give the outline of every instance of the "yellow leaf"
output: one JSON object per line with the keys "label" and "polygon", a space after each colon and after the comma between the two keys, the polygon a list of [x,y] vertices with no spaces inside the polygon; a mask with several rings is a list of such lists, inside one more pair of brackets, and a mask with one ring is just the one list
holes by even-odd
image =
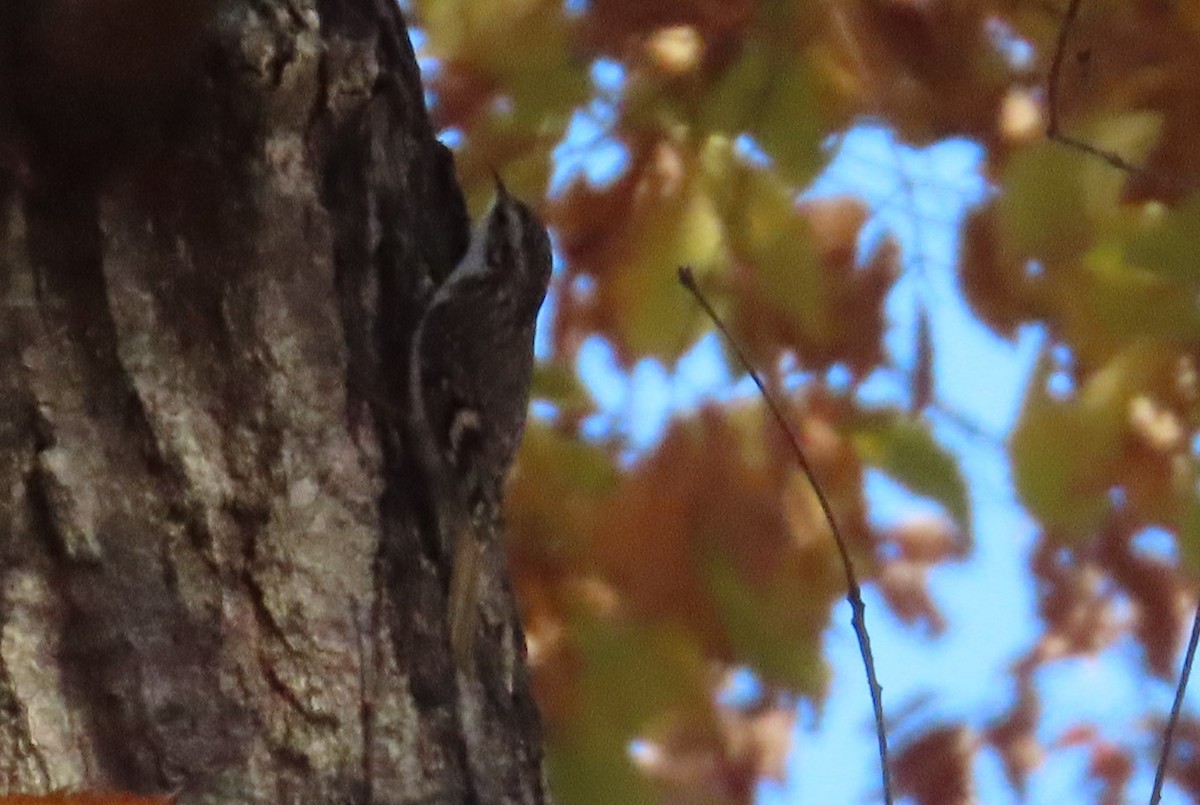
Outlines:
{"label": "yellow leaf", "polygon": [[1075,398],[1056,401],[1045,388],[1052,369],[1048,357],[1042,360],[1030,386],[1022,416],[1011,442],[1016,487],[1029,511],[1060,539],[1082,538],[1101,523],[1109,509],[1108,491],[1119,482],[1130,400],[1164,372],[1171,373],[1175,353],[1155,342],[1140,342],[1124,350],[1091,376]]}
{"label": "yellow leaf", "polygon": [[811,339],[819,340],[830,329],[832,308],[826,286],[822,280],[812,229],[807,219],[802,216],[792,193],[776,181],[773,176],[760,171],[752,171],[745,188],[745,207],[742,220],[743,250],[756,267],[756,275],[767,298],[800,326]]}
{"label": "yellow leaf", "polygon": [[1126,258],[1144,270],[1167,279],[1195,282],[1200,279],[1200,262],[1197,258],[1200,249],[1200,199],[1192,198],[1177,209],[1167,211],[1160,205],[1150,205],[1141,227],[1127,241],[1125,251]]}
{"label": "yellow leaf", "polygon": [[576,415],[594,410],[594,401],[580,379],[574,368],[561,362],[546,363],[540,362],[535,365],[531,390],[531,397],[536,400],[545,400]]}
{"label": "yellow leaf", "polygon": [[672,362],[689,343],[690,337],[699,323],[699,314],[690,297],[679,289],[676,271],[679,265],[690,265],[700,281],[718,269],[724,256],[724,227],[705,184],[697,175],[695,161],[664,146],[657,160],[674,164],[660,167],[673,173],[679,170],[677,183],[648,177],[634,202],[636,208],[630,213],[626,232],[617,250],[607,261],[615,271],[602,285],[601,294],[611,307],[622,346],[637,356],[656,357]]}
{"label": "yellow leaf", "polygon": [[828,160],[819,145],[825,134],[825,117],[819,106],[814,85],[818,79],[803,52],[785,50],[783,43],[754,42],[744,50],[704,100],[699,124],[702,129],[732,138],[743,133],[749,134],[772,159],[779,177],[791,188],[798,189],[808,185]]}
{"label": "yellow leaf", "polygon": [[[1007,166],[1002,182],[1004,190],[997,203],[1007,254],[1020,258],[1036,258],[1051,262],[1066,261],[1076,257],[1088,248],[1099,225],[1113,221],[1119,214],[1118,204],[1121,190],[1129,175],[1090,154],[1047,140],[1020,151]],[[1158,116],[1143,113],[1111,117],[1085,128],[1078,136],[1099,148],[1118,153],[1125,158],[1135,161],[1143,157],[1156,137],[1160,120]]]}
{"label": "yellow leaf", "polygon": [[1200,576],[1200,490],[1196,489],[1195,480],[1193,486],[1184,509],[1179,529],[1178,542],[1181,568],[1188,572],[1193,579]]}
{"label": "yellow leaf", "polygon": [[752,668],[763,680],[786,687],[793,692],[814,697],[823,696],[828,680],[828,670],[820,651],[820,631],[826,623],[831,600],[826,599],[818,603],[824,608],[814,608],[815,601],[804,599],[814,593],[803,590],[797,582],[804,577],[798,573],[779,572],[766,586],[753,586],[740,576],[730,563],[715,556],[707,564],[707,577],[737,659]]}

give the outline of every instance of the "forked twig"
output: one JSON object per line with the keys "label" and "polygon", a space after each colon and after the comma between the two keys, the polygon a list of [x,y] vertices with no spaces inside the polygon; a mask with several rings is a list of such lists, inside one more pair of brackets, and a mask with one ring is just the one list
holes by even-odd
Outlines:
{"label": "forked twig", "polygon": [[1101,149],[1087,142],[1062,133],[1059,120],[1059,90],[1062,68],[1070,31],[1077,17],[1082,0],[1070,0],[1060,27],[1048,77],[1047,98],[1047,137],[1051,140],[1096,157],[1117,169],[1132,173],[1142,173],[1142,168],[1130,162],[1114,152]]}
{"label": "forked twig", "polygon": [[869,686],[875,721],[885,804],[892,805],[893,800],[890,769],[882,702],[882,689],[878,682],[865,619],[865,606],[861,593],[861,588],[844,538],[838,526],[830,504],[800,444],[799,439],[784,415],[781,407],[769,391],[737,341],[697,285],[691,269],[682,265],[678,270],[679,281],[693,296],[724,338],[757,387],[773,417],[786,434],[798,464],[817,497],[821,510],[831,529],[847,580],[846,598],[852,609],[851,622],[857,638]]}
{"label": "forked twig", "polygon": [[[1147,169],[1130,161],[1113,151],[1101,148],[1086,141],[1064,133],[1061,128],[1059,102],[1061,75],[1070,32],[1077,18],[1083,0],[1070,0],[1059,29],[1047,82],[1047,125],[1046,136],[1050,140],[1092,156],[1119,170],[1135,175],[1148,174]],[[1155,180],[1186,190],[1191,189],[1191,185],[1168,176],[1154,174]]]}

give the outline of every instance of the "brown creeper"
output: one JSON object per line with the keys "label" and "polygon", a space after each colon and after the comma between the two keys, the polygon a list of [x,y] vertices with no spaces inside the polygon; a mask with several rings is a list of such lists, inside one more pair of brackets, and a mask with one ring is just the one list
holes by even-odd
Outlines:
{"label": "brown creeper", "polygon": [[551,270],[550,243],[545,229],[527,206],[511,196],[497,178],[497,199],[473,232],[468,251],[450,276],[435,290],[414,332],[409,359],[409,442],[431,499],[443,559],[452,558],[447,614],[452,648],[461,668],[467,667],[478,614],[477,592],[485,541],[498,521],[502,487],[524,430],[533,364],[533,335],[536,316],[547,291]]}

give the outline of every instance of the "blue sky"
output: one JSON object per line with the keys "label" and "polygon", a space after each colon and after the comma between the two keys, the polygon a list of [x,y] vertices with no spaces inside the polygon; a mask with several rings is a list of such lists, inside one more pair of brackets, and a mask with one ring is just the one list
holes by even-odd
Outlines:
{"label": "blue sky", "polygon": [[[939,441],[957,457],[970,488],[975,546],[967,560],[934,569],[929,590],[948,622],[944,634],[934,639],[894,618],[872,585],[866,586],[867,619],[888,714],[908,713],[892,725],[892,747],[938,723],[961,722],[981,731],[1013,706],[1012,664],[1033,646],[1041,631],[1027,562],[1038,532],[1015,498],[1004,442],[1017,420],[1032,367],[1043,350],[1050,348],[1061,362],[1070,360],[1036,325],[1021,329],[1014,343],[995,336],[970,313],[954,271],[963,217],[992,192],[980,174],[982,149],[967,140],[949,140],[919,149],[898,144],[885,128],[865,123],[828,142],[831,163],[806,194],[811,197],[850,193],[864,199],[874,211],[859,244],[864,255],[887,234],[901,244],[904,272],[887,299],[889,368],[875,372],[861,388],[863,402],[905,404],[914,356],[916,310],[927,309],[934,345],[935,407],[927,415]],[[802,703],[786,782],[761,784],[758,798],[763,805],[864,803],[880,801],[870,704],[847,604],[838,607],[826,635],[827,657],[834,670],[831,694],[819,712]],[[731,376],[714,335],[708,335],[672,368],[647,359],[627,374],[618,368],[611,349],[599,337],[588,340],[578,354],[577,369],[600,409],[586,425],[590,436],[621,435],[631,460],[655,445],[671,418],[708,399],[722,400],[755,393],[748,379]],[[1140,726],[1147,707],[1160,716],[1169,710],[1172,687],[1144,676],[1140,647],[1125,637],[1096,657],[1055,662],[1038,672],[1034,681],[1044,704],[1037,738],[1050,745],[1069,727],[1088,723],[1117,745],[1135,750],[1139,763],[1129,791],[1133,802],[1147,801],[1153,774],[1154,737]],[[626,149],[609,134],[624,81],[620,64],[599,60],[592,68],[594,99],[576,114],[556,153],[552,194],[581,171],[598,184],[615,177],[625,166]],[[1054,750],[1032,775],[1025,803],[1089,803],[1098,799],[1100,788],[1087,780],[1088,749]],[[871,472],[865,486],[873,520],[884,525],[932,508],[880,473]],[[1001,805],[1018,801],[1005,782],[999,756],[987,749],[976,756],[975,774],[980,802]],[[1142,539],[1147,549],[1170,555],[1170,536],[1150,533]],[[1168,786],[1163,803],[1183,803],[1182,793]],[[543,323],[554,315],[553,298],[542,312]],[[442,132],[449,144],[460,141],[457,132]],[[1059,376],[1055,391],[1072,392]],[[545,355],[547,343],[539,339],[538,354]],[[1193,712],[1200,699],[1188,695]]]}
{"label": "blue sky", "polygon": [[[1004,443],[1016,422],[1033,365],[1043,349],[1052,348],[1039,326],[1024,327],[1013,344],[993,334],[970,312],[957,285],[955,270],[962,220],[971,207],[985,200],[989,191],[979,172],[982,150],[968,141],[946,141],[918,150],[897,143],[886,129],[866,124],[831,142],[832,163],[806,194],[811,197],[849,193],[863,198],[874,210],[860,245],[867,254],[877,239],[889,234],[901,243],[905,271],[887,300],[889,369],[878,371],[861,388],[864,402],[904,404],[914,353],[917,304],[927,306],[935,348],[935,394],[938,406],[955,414],[928,413],[937,438],[956,455],[970,487],[976,548],[967,560],[933,570],[929,591],[947,618],[947,630],[934,640],[895,619],[870,584],[865,591],[873,647],[889,714],[913,709],[909,718],[893,725],[892,747],[938,723],[962,722],[982,731],[1014,704],[1011,665],[1033,646],[1041,630],[1027,561],[1038,531],[1016,500]],[[763,805],[790,803],[858,803],[878,801],[878,776],[869,702],[848,605],[839,605],[826,636],[827,656],[835,671],[832,690],[820,713],[802,703],[786,782],[761,784],[759,798]],[[1158,714],[1169,709],[1171,688],[1142,675],[1141,649],[1127,637],[1097,657],[1054,662],[1035,676],[1044,709],[1037,737],[1050,745],[1072,726],[1089,723],[1118,745],[1138,750],[1142,759],[1129,789],[1135,802],[1148,797],[1153,771],[1147,733],[1129,729],[1142,717],[1148,701]],[[755,393],[746,380],[731,377],[714,336],[709,335],[671,370],[649,359],[623,375],[606,345],[597,338],[581,349],[577,369],[599,404],[593,433],[623,433],[635,454],[654,445],[671,418],[705,400]],[[1087,779],[1088,748],[1055,750],[1032,775],[1026,803],[1096,802],[1101,788]],[[596,181],[619,168],[623,152],[592,124],[605,118],[602,104],[572,131],[598,148],[594,163],[574,144],[563,149]],[[883,525],[930,507],[881,474],[869,473],[866,490],[873,520]],[[983,803],[1016,803],[997,753],[986,749],[976,756],[975,775]],[[1185,802],[1181,792],[1168,788],[1163,803]]]}
{"label": "blue sky", "polygon": [[[1011,665],[1034,644],[1041,630],[1027,561],[1038,531],[1015,497],[1004,441],[1015,425],[1033,366],[1043,349],[1054,349],[1039,326],[1024,327],[1013,344],[998,338],[971,314],[957,285],[954,271],[963,215],[990,192],[979,175],[981,149],[966,141],[945,141],[920,150],[897,144],[885,129],[864,125],[842,137],[831,165],[809,193],[850,192],[865,199],[876,212],[870,225],[899,239],[906,271],[887,301],[889,352],[902,371],[912,367],[916,301],[925,302],[935,343],[935,399],[957,416],[929,415],[939,440],[956,455],[970,486],[976,547],[966,562],[942,566],[931,575],[930,590],[950,624],[943,636],[930,640],[892,618],[874,591],[866,592],[872,642],[889,712],[902,712],[909,703],[928,697],[908,724],[900,723],[893,746],[921,729],[943,722],[962,722],[982,730],[1014,703]],[[1043,708],[1037,738],[1050,745],[1072,726],[1092,724],[1101,735],[1141,757],[1129,790],[1132,802],[1149,800],[1156,736],[1137,728],[1148,704],[1157,715],[1168,711],[1173,687],[1144,676],[1141,649],[1128,635],[1096,657],[1053,662],[1034,675]],[[850,803],[876,800],[869,786],[855,791],[849,780],[870,780],[876,766],[869,735],[870,713],[847,605],[843,605],[828,633],[828,653],[838,680],[821,718],[802,718],[787,784],[762,786],[762,803]],[[1056,750],[1032,775],[1026,803],[1096,802],[1101,787],[1087,780],[1088,749]],[[977,756],[975,770],[981,803],[1017,802],[1005,782],[999,756],[987,749]],[[914,501],[888,481],[870,478],[866,490],[874,515],[901,518]],[[1169,554],[1170,539],[1163,533],[1143,535],[1146,549]],[[881,401],[900,399],[904,393],[880,378],[878,392]],[[1168,786],[1162,802],[1186,802],[1181,792]],[[860,767],[853,774],[843,767],[849,757]],[[1053,377],[1063,394],[1071,389]],[[1188,695],[1194,710],[1199,697]]]}
{"label": "blue sky", "polygon": [[[908,723],[894,724],[893,747],[934,723],[963,721],[982,728],[1011,705],[1013,691],[1008,669],[1035,637],[1034,594],[1023,565],[1035,535],[1034,526],[1016,505],[1002,442],[1018,416],[1024,387],[1043,340],[1035,327],[1022,331],[1014,345],[994,336],[969,313],[956,284],[954,267],[961,221],[970,208],[984,200],[988,191],[978,171],[982,151],[967,141],[946,141],[920,150],[899,145],[884,128],[863,126],[841,137],[832,163],[809,192],[816,195],[850,192],[864,199],[875,212],[863,236],[871,238],[889,234],[900,242],[905,271],[886,302],[889,326],[885,341],[896,368],[868,381],[863,395],[874,402],[904,402],[906,380],[914,360],[916,310],[922,303],[929,313],[934,352],[935,400],[958,417],[929,413],[937,438],[957,456],[970,490],[976,548],[966,562],[939,567],[930,576],[930,592],[948,620],[946,632],[934,640],[894,619],[873,588],[867,588],[868,623],[888,712],[899,712],[927,696]],[[876,761],[869,738],[870,712],[847,605],[840,606],[827,635],[828,656],[835,669],[834,689],[820,719],[803,712],[787,785],[763,785],[762,803],[872,801],[872,786],[847,786],[847,782],[877,780]],[[875,520],[901,520],[922,504],[886,478],[873,473],[865,488]],[[1004,786],[1001,763],[985,753],[977,764],[977,777],[990,791],[983,801],[996,803]],[[858,769],[845,769],[850,757]]]}

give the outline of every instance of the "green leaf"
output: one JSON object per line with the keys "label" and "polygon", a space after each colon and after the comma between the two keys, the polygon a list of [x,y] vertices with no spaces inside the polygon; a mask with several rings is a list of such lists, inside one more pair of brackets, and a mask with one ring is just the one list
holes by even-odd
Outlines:
{"label": "green leaf", "polygon": [[[1034,257],[1049,261],[1068,261],[1076,257],[1091,243],[1098,226],[1112,223],[1119,213],[1119,196],[1128,175],[1094,156],[1051,141],[1045,141],[1021,151],[1009,162],[1002,180],[1004,191],[996,202],[1009,255],[1022,259]],[[1157,136],[1160,120],[1159,115],[1142,113],[1109,117],[1095,123],[1076,135],[1102,149],[1118,153],[1127,159],[1136,160],[1143,156]]]}
{"label": "green leaf", "polygon": [[792,189],[805,187],[828,162],[828,155],[819,147],[826,133],[824,125],[825,117],[817,99],[816,76],[804,52],[784,50],[785,44],[757,41],[746,47],[705,99],[698,125],[703,130],[733,138],[743,133],[749,134],[772,159],[778,176]]}
{"label": "green leaf", "polygon": [[526,428],[521,446],[520,461],[527,471],[535,473],[539,479],[539,488],[551,495],[566,495],[572,492],[598,497],[609,494],[619,485],[619,472],[611,455],[602,446],[566,435],[556,428],[534,421]]}
{"label": "green leaf", "polygon": [[576,637],[583,657],[584,691],[590,702],[607,713],[605,720],[628,740],[651,729],[662,713],[702,705],[706,710],[710,699],[710,688],[706,662],[701,658],[694,642],[672,629],[654,625],[636,625],[594,621],[576,622]]}
{"label": "green leaf", "polygon": [[1013,436],[1011,448],[1016,489],[1024,505],[1044,526],[1069,543],[1084,536],[1100,524],[1109,508],[1108,491],[1113,470],[1113,456],[1120,438],[1120,422],[1109,411],[1088,409],[1076,403],[1055,401],[1044,389],[1049,370],[1043,369],[1032,381],[1021,420]]}
{"label": "green leaf", "polygon": [[762,588],[756,588],[742,580],[729,562],[714,557],[706,566],[707,579],[720,612],[737,660],[750,666],[762,679],[785,686],[794,692],[815,697],[821,696],[827,687],[828,671],[820,650],[820,628],[827,621],[827,602],[819,618],[810,623],[803,622],[806,613],[797,600],[799,590],[790,574],[779,574],[775,584]]}
{"label": "green leaf", "polygon": [[1126,436],[1130,399],[1149,391],[1152,395],[1164,377],[1171,378],[1177,353],[1161,342],[1142,340],[1124,349],[1091,376],[1072,398],[1053,399],[1046,387],[1052,370],[1051,360],[1044,355],[1031,382],[1020,421],[1012,437],[1011,449],[1016,487],[1024,504],[1043,525],[1064,540],[1085,537],[1102,522],[1110,507],[1108,492],[1118,481],[1118,471],[1124,455],[1123,443]]}
{"label": "green leaf", "polygon": [[927,427],[898,411],[872,415],[856,431],[853,438],[862,461],[884,472],[914,493],[939,502],[965,533],[970,534],[970,509],[966,485],[955,458],[938,444]]}
{"label": "green leaf", "polygon": [[1193,480],[1192,488],[1181,519],[1178,538],[1178,546],[1180,557],[1180,567],[1194,579],[1200,576],[1200,499],[1195,480]]}
{"label": "green leaf", "polygon": [[792,54],[782,63],[775,64],[769,83],[764,89],[762,105],[749,132],[772,158],[779,175],[791,185],[799,188],[807,186],[828,162],[828,155],[820,146],[827,133],[824,114],[818,103],[815,85],[816,77],[803,54]]}
{"label": "green leaf", "polygon": [[673,362],[689,344],[688,335],[695,329],[702,315],[690,297],[679,287],[676,270],[681,265],[691,265],[699,281],[720,270],[724,255],[724,227],[705,182],[700,180],[697,162],[689,156],[680,169],[687,172],[686,181],[668,195],[651,196],[630,218],[629,228],[612,262],[615,272],[606,278],[602,292],[616,319],[614,324],[627,354]]}
{"label": "green leaf", "polygon": [[653,787],[646,776],[640,773],[633,764],[629,752],[629,738],[618,740],[594,730],[580,730],[568,736],[557,737],[552,735],[547,743],[547,770],[555,800],[562,803],[650,803],[658,801]]}
{"label": "green leaf", "polygon": [[649,782],[635,768],[629,753],[630,742],[638,737],[653,738],[658,728],[712,711],[711,670],[691,641],[667,629],[585,619],[575,625],[575,635],[580,652],[581,685],[571,719],[550,730],[548,760],[551,783],[558,802],[626,803],[658,801]]}
{"label": "green leaf", "polygon": [[1127,265],[1118,250],[1109,244],[1093,248],[1083,259],[1084,271],[1074,273],[1057,287],[1055,293],[1064,312],[1062,329],[1065,340],[1075,349],[1079,364],[1088,367],[1097,366],[1115,356],[1132,343],[1148,339],[1165,340],[1200,338],[1200,322],[1194,297],[1195,291],[1147,270]]}
{"label": "green leaf", "polygon": [[730,232],[740,252],[748,257],[756,269],[756,275],[768,299],[803,330],[813,341],[822,342],[833,327],[831,298],[827,282],[822,274],[810,223],[798,209],[793,194],[772,173],[756,170],[748,170],[743,185],[745,205],[736,232]]}
{"label": "green leaf", "polygon": [[1200,278],[1200,199],[1192,199],[1177,209],[1167,210],[1160,205],[1149,205],[1141,226],[1126,243],[1125,254],[1127,260],[1147,271],[1168,279],[1194,282]]}
{"label": "green leaf", "polygon": [[591,89],[585,61],[577,56],[574,41],[574,27],[560,4],[498,3],[491,0],[451,3],[440,0],[420,0],[417,4],[417,16],[426,35],[426,48],[429,53],[460,68],[468,67],[467,75],[511,101],[511,123],[521,131],[530,134],[551,127],[557,132],[574,109],[587,101]]}
{"label": "green leaf", "polygon": [[590,394],[580,381],[577,373],[572,367],[559,362],[544,363],[539,361],[534,368],[531,390],[531,398],[548,401],[562,409],[577,413],[591,411],[594,407],[594,401]]}
{"label": "green leaf", "polygon": [[1068,259],[1077,255],[1084,244],[1090,242],[1091,226],[1084,214],[1079,176],[1084,157],[1053,143],[1043,143],[1020,152],[1015,156],[1005,172],[1002,182],[1004,190],[996,205],[1006,245],[1012,254],[1020,258],[1035,257],[1048,260]]}

